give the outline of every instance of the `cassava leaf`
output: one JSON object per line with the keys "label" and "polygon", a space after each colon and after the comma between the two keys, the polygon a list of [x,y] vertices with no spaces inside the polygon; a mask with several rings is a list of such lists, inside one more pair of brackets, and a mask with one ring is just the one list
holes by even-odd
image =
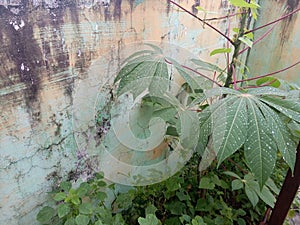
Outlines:
{"label": "cassava leaf", "polygon": [[271,133],[273,136],[278,148],[282,155],[284,159],[291,169],[293,172],[296,159],[296,149],[297,145],[294,141],[290,132],[289,132],[287,127],[281,119],[274,110],[265,104],[261,102],[258,102],[259,106],[260,109],[266,119],[266,121],[271,130]]}
{"label": "cassava leaf", "polygon": [[177,62],[173,59],[168,57],[166,59],[170,62],[171,62],[174,67],[175,67],[179,74],[187,83],[192,89],[192,90],[199,89],[205,89],[210,87],[211,85],[211,83],[208,87],[208,82],[212,83],[210,81],[206,80],[200,76],[191,71],[188,71]]}
{"label": "cassava leaf", "polygon": [[269,97],[265,96],[260,98],[261,100],[277,110],[290,118],[298,122],[300,122],[300,102],[299,100],[297,101],[290,99],[282,99]]}
{"label": "cassava leaf", "polygon": [[225,107],[231,104],[231,102],[237,97],[227,97],[223,99],[204,109],[199,115],[200,132],[198,140],[197,151],[198,152],[199,152],[201,156],[204,152],[206,148],[208,141],[209,137],[212,133],[212,127],[217,125],[220,119],[224,118],[223,115],[223,111],[224,107],[227,108]]}
{"label": "cassava leaf", "polygon": [[218,87],[210,89],[209,89],[204,92],[207,99],[208,98],[214,97],[216,96],[220,96],[225,94],[232,95],[239,95],[242,93],[238,91],[236,91],[236,90],[224,87]]}
{"label": "cassava leaf", "polygon": [[248,133],[247,138],[244,145],[244,152],[246,160],[251,170],[257,179],[259,183],[262,187],[271,174],[275,166],[277,149],[274,139],[271,135],[271,131],[263,115],[253,99],[250,97],[247,98],[248,116]]}
{"label": "cassava leaf", "polygon": [[128,91],[132,93],[135,98],[140,94],[146,90],[149,90],[150,93],[157,95],[164,93],[168,88],[169,82],[169,78],[167,66],[163,59],[155,58],[151,61],[145,61],[139,64],[127,74],[120,78],[120,82],[118,88],[118,96]]}
{"label": "cassava leaf", "polygon": [[225,71],[216,65],[208,62],[205,62],[205,61],[198,59],[191,59],[192,62],[201,67],[199,68],[201,69],[211,71],[216,71],[221,73]]}
{"label": "cassava leaf", "polygon": [[257,96],[264,95],[268,95],[284,97],[289,96],[289,92],[273,87],[258,87],[260,88],[255,88],[248,90],[248,94],[254,95]]}
{"label": "cassava leaf", "polygon": [[217,154],[218,162],[218,166],[229,156],[238,150],[244,144],[247,133],[247,129],[248,123],[247,116],[246,99],[243,97],[241,97],[236,99],[233,103],[227,106],[223,110],[223,115],[226,119],[225,120],[226,126],[225,124],[225,129],[219,129],[219,126],[216,126],[217,131],[213,133],[214,147]]}

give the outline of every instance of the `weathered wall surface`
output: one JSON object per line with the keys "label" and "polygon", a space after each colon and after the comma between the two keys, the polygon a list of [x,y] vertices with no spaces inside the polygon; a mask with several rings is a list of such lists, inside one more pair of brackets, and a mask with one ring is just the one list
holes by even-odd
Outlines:
{"label": "weathered wall surface", "polygon": [[[0,0],[0,113],[0,224],[21,225],[35,224],[35,216],[39,207],[45,200],[47,193],[55,180],[68,176],[69,172],[75,168],[78,160],[78,146],[74,139],[73,126],[72,121],[75,83],[89,78],[88,70],[93,61],[98,60],[104,55],[108,56],[113,65],[119,65],[122,58],[118,53],[126,44],[146,40],[165,41],[185,48],[202,58],[206,58],[212,49],[224,46],[225,41],[213,32],[208,29],[186,14],[169,5],[166,0],[108,0],[104,1],[96,0],[73,1],[53,0]],[[213,17],[227,14],[227,1],[219,1],[201,1],[202,7],[209,11],[208,15]],[[184,0],[181,4],[192,10],[200,1]],[[223,20],[213,23],[225,32],[227,25]],[[86,102],[83,98],[76,102],[82,103],[82,111],[86,110]],[[207,60],[219,60],[215,57]]]}
{"label": "weathered wall surface", "polygon": [[[256,76],[265,74],[282,69],[291,65],[298,61],[299,61],[300,41],[300,16],[298,11],[297,13],[281,21],[274,25],[269,26],[255,32],[255,38],[258,38],[270,29],[274,28],[269,35],[262,41],[256,45],[252,49],[247,63],[253,76]],[[257,22],[256,27],[263,25],[295,10],[300,7],[300,0],[291,0],[285,1],[271,0],[269,1],[260,1],[261,7],[263,10],[260,14]],[[299,71],[300,65],[298,65],[286,71],[276,75],[277,76],[287,80],[295,82],[299,85],[300,81]]]}

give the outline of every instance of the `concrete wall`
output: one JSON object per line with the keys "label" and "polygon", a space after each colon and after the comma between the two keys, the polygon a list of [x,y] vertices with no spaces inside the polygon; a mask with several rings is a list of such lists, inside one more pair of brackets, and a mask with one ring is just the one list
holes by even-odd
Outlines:
{"label": "concrete wall", "polygon": [[[260,37],[272,27],[274,28],[267,37],[261,42],[254,46],[251,52],[247,63],[250,69],[251,76],[256,76],[261,75],[282,69],[291,65],[300,60],[299,56],[300,48],[300,16],[298,11],[297,13],[279,22],[273,27],[273,25],[264,28],[254,33],[256,39]],[[257,27],[267,23],[287,14],[300,7],[299,0],[280,1],[276,0],[271,0],[269,1],[260,1],[262,10],[260,13],[259,18],[255,26]],[[284,79],[295,82],[299,85],[300,83],[300,64],[286,71],[276,75],[277,76]]]}
{"label": "concrete wall", "polygon": [[[96,0],[71,1],[61,0],[33,0],[29,1],[17,0],[0,0],[0,103],[0,224],[21,225],[35,224],[35,216],[40,205],[45,201],[47,193],[56,182],[63,178],[77,176],[80,171],[82,156],[80,155],[85,149],[74,138],[79,133],[74,133],[73,118],[74,103],[84,117],[84,111],[94,107],[88,104],[95,104],[84,97],[76,95],[76,90],[81,81],[89,80],[89,75],[97,73],[97,77],[108,78],[116,74],[102,74],[96,71],[91,71],[90,66],[102,59],[108,63],[105,67],[112,71],[119,66],[122,59],[121,51],[128,43],[139,42],[146,40],[162,41],[178,45],[201,57],[210,61],[217,61],[222,64],[222,60],[216,57],[208,58],[209,52],[216,48],[224,46],[225,41],[213,32],[188,15],[169,5],[166,0],[108,0],[104,1]],[[200,5],[208,11],[208,16],[213,17],[226,14],[228,10],[226,0],[218,1],[202,1]],[[201,1],[183,0],[181,4],[191,10]],[[213,22],[225,32],[227,26],[225,21]],[[89,125],[85,127],[78,127],[81,137],[90,135],[84,131]],[[92,90],[87,86],[86,91]],[[91,123],[95,118],[90,118]]]}

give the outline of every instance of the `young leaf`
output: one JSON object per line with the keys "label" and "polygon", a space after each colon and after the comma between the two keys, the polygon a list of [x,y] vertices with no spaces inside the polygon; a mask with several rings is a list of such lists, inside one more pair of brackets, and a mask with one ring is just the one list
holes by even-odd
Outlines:
{"label": "young leaf", "polygon": [[246,160],[251,170],[252,171],[262,187],[271,174],[275,166],[277,149],[275,142],[271,134],[270,128],[267,124],[265,118],[258,107],[255,102],[252,98],[247,98],[248,116],[248,133],[247,138],[244,145],[244,151]]}
{"label": "young leaf", "polygon": [[229,1],[233,6],[240,7],[249,8],[253,8],[255,9],[259,7],[260,6],[256,3],[252,1],[249,3],[244,0],[229,0]]}
{"label": "young leaf", "polygon": [[276,88],[280,87],[281,84],[278,78],[274,77],[265,77],[261,78],[256,81],[256,85],[258,86],[270,84],[268,85]]}
{"label": "young leaf", "polygon": [[211,52],[210,55],[211,56],[222,53],[230,53],[231,52],[231,48],[219,48],[221,49],[216,49]]}

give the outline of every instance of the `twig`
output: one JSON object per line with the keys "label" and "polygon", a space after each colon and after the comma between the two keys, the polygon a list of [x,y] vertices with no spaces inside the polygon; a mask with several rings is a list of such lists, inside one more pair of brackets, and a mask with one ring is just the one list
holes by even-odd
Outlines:
{"label": "twig", "polygon": [[244,169],[238,164],[233,160],[230,158],[228,158],[228,162],[229,161],[232,163],[239,169],[246,174],[249,172]]}
{"label": "twig", "polygon": [[205,21],[194,14],[186,9],[175,2],[171,0],[169,2],[175,5],[184,11],[200,21],[204,24],[206,25],[217,32],[218,33],[225,38],[233,45],[234,45],[234,42],[227,36],[219,30]]}
{"label": "twig", "polygon": [[220,87],[221,87],[223,86],[219,84],[219,83],[205,75],[197,71],[196,70],[186,66],[182,65],[181,64],[182,67],[195,73],[211,81]]}
{"label": "twig", "polygon": [[[300,60],[295,63],[283,69],[273,72],[263,75],[251,78],[241,80],[237,80],[236,83],[240,83],[242,82],[254,80],[269,76],[283,72],[297,65],[298,64],[300,64]],[[229,83],[232,84],[233,84],[233,82]]]}
{"label": "twig", "polygon": [[273,21],[268,23],[261,26],[245,32],[244,34],[247,34],[263,28],[278,22],[294,14],[299,11],[300,11],[300,8],[298,8],[289,13]]}
{"label": "twig", "polygon": [[236,72],[234,64],[231,65],[232,69],[232,73],[233,81],[234,89],[237,90],[238,88],[237,89],[236,78]]}
{"label": "twig", "polygon": [[246,86],[239,89],[245,89],[256,88],[268,86],[276,81],[276,79],[273,80],[265,84],[264,84],[257,86],[252,85],[254,86]]}
{"label": "twig", "polygon": [[[205,78],[206,79],[207,79],[214,83],[220,87],[221,87],[223,86],[219,84],[219,83],[207,76],[189,67],[184,65],[180,65],[181,67],[191,71]],[[173,65],[173,63],[169,61],[166,59],[165,58],[165,62],[171,65]]]}
{"label": "twig", "polygon": [[[253,42],[253,46],[261,41],[267,36],[271,33],[271,31],[275,28],[276,24],[275,23],[273,27],[272,27],[259,38]],[[249,46],[241,50],[238,54],[239,55],[243,53],[249,49],[250,48]]]}
{"label": "twig", "polygon": [[241,13],[236,13],[220,17],[211,18],[205,19],[202,20],[206,21],[211,21],[224,19],[228,19],[228,18],[243,14],[245,13],[243,12]]}

